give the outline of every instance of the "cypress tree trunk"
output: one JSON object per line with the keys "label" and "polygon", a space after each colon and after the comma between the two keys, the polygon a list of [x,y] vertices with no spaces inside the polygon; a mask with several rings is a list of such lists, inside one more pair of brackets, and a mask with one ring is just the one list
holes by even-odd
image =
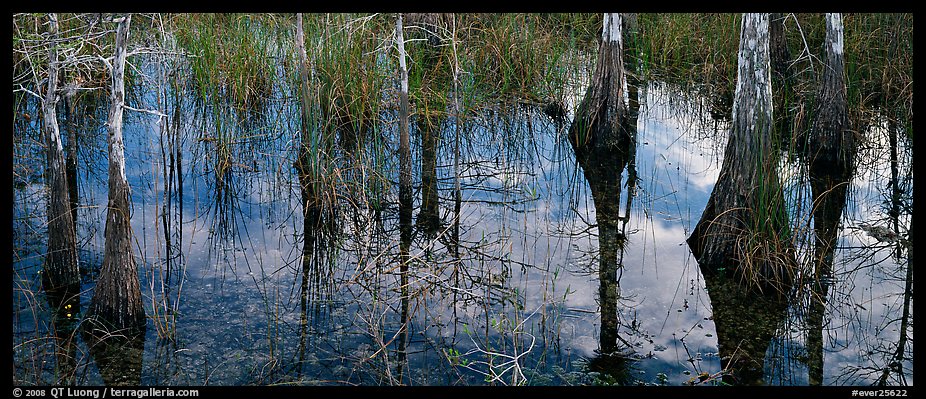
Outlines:
{"label": "cypress tree trunk", "polygon": [[116,33],[115,54],[112,65],[113,85],[108,125],[109,137],[108,141],[109,161],[109,191],[108,208],[105,229],[105,242],[102,268],[88,312],[88,317],[103,322],[103,328],[127,329],[134,334],[143,331],[146,325],[146,316],[141,300],[140,286],[133,249],[133,233],[130,221],[129,187],[126,178],[123,134],[122,130],[124,98],[124,74],[126,51],[131,15],[127,15],[120,20]]}
{"label": "cypress tree trunk", "polygon": [[[49,14],[49,33],[51,41],[49,45],[49,61],[47,90],[43,101],[44,125],[46,144],[46,183],[48,191],[47,213],[48,221],[48,248],[42,278],[44,289],[53,296],[67,302],[68,297],[79,294],[79,278],[74,221],[69,202],[69,191],[66,176],[66,168],[56,111],[57,98],[58,62],[57,44],[53,42],[58,38],[57,14]],[[55,307],[62,304],[56,302]]]}
{"label": "cypress tree trunk", "polygon": [[[80,282],[76,244],[76,207],[72,206],[72,189],[77,189],[72,180],[71,159],[73,152],[69,152],[66,163],[62,145],[56,110],[57,105],[58,57],[56,41],[59,35],[57,14],[51,13],[49,17],[48,29],[50,42],[49,49],[48,83],[43,103],[43,119],[46,143],[46,181],[48,192],[47,208],[48,226],[48,252],[42,276],[42,281],[48,303],[52,309],[52,322],[55,340],[55,372],[58,377],[57,384],[72,384],[75,378],[76,358],[75,327],[77,323],[76,317],[80,311]],[[73,130],[72,125],[68,124],[69,139],[68,148],[72,147],[74,141],[69,137]]]}
{"label": "cypress tree trunk", "polygon": [[815,235],[815,276],[812,292],[812,300],[807,320],[809,326],[807,339],[809,380],[809,385],[820,385],[823,380],[823,334],[825,306],[829,290],[840,219],[845,206],[848,189],[853,172],[853,162],[857,147],[848,121],[845,71],[843,48],[843,27],[841,14],[826,14],[825,63],[818,101],[819,105],[812,120],[808,145],[809,172],[813,199],[813,215]]}
{"label": "cypress tree trunk", "polygon": [[617,251],[623,244],[624,236],[620,233],[619,220],[621,172],[626,165],[631,151],[632,138],[628,126],[627,107],[622,96],[626,89],[626,83],[623,72],[621,28],[621,14],[604,14],[598,62],[591,84],[582,101],[568,133],[568,138],[591,189],[595,206],[599,237],[599,298],[601,309],[601,352],[608,353],[616,350],[617,331],[613,327],[617,325],[616,304],[619,296],[618,277],[619,264]]}
{"label": "cypress tree trunk", "polygon": [[795,264],[783,194],[777,171],[777,150],[772,135],[772,100],[769,52],[769,19],[767,14],[744,14],[739,48],[737,82],[732,113],[733,121],[720,174],[701,217],[687,241],[702,269],[733,270],[743,278],[760,289],[770,287],[780,292],[787,291],[793,278]]}
{"label": "cypress tree trunk", "polygon": [[850,129],[848,119],[846,85],[843,43],[843,26],[841,14],[826,14],[827,35],[826,40],[826,64],[823,70],[823,77],[810,132],[811,136],[808,146],[810,165],[810,172],[814,198],[819,200],[821,195],[835,184],[846,183],[851,176],[856,148],[855,136]]}

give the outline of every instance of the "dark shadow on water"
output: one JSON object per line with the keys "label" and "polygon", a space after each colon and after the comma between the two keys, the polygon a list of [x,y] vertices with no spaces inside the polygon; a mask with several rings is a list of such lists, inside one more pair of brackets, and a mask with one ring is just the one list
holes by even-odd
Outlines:
{"label": "dark shadow on water", "polygon": [[110,386],[136,386],[141,384],[142,363],[145,343],[145,331],[110,331],[96,322],[92,319],[85,319],[83,327],[83,337],[89,348],[90,356],[96,363],[105,385]]}
{"label": "dark shadow on water", "polygon": [[635,370],[634,366],[637,360],[631,356],[629,349],[626,351],[616,351],[609,353],[596,353],[595,356],[589,359],[586,367],[589,372],[594,372],[599,374],[598,378],[600,382],[610,385],[627,386],[636,384],[637,380],[633,373]]}
{"label": "dark shadow on water", "polygon": [[763,293],[748,289],[730,270],[717,270],[707,267],[701,267],[713,312],[713,319],[716,329],[722,370],[724,371],[723,382],[732,385],[765,385],[764,363],[768,347],[787,318],[788,300],[774,292]]}
{"label": "dark shadow on water", "polygon": [[[72,295],[67,292],[72,290],[48,291],[46,297],[52,311],[52,327],[55,344],[55,385],[72,385],[76,382],[77,362],[77,329],[81,307],[79,295]],[[73,292],[79,292],[75,288]]]}
{"label": "dark shadow on water", "polygon": [[810,385],[822,385],[824,375],[824,330],[827,299],[830,288],[834,281],[833,273],[835,253],[839,229],[839,222],[846,204],[846,197],[851,175],[835,176],[812,175],[812,190],[815,196],[814,217],[815,240],[813,261],[814,267],[814,274],[810,282],[810,302],[806,320],[808,332],[807,338],[808,364],[808,381]]}

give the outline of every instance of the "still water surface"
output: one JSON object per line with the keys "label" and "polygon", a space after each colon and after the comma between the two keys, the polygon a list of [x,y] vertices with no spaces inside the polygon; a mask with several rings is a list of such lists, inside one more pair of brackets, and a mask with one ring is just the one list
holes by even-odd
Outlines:
{"label": "still water surface", "polygon": [[[626,242],[621,254],[617,332],[627,357],[599,368],[600,324],[596,213],[587,184],[564,137],[564,128],[540,113],[517,106],[491,108],[461,125],[461,247],[456,260],[449,240],[454,218],[454,118],[444,122],[436,160],[442,226],[433,237],[417,230],[412,245],[408,280],[407,347],[401,347],[403,318],[398,261],[397,189],[378,194],[369,183],[378,175],[397,182],[396,154],[387,149],[377,162],[376,151],[341,156],[342,190],[338,235],[308,232],[316,244],[304,254],[305,232],[295,169],[298,124],[284,115],[299,115],[288,101],[269,102],[264,116],[247,122],[229,115],[231,169],[217,172],[217,143],[205,138],[218,129],[187,105],[169,122],[150,115],[131,115],[125,129],[128,179],[132,188],[133,225],[145,305],[150,318],[137,374],[138,384],[201,385],[282,384],[389,384],[438,385],[508,384],[565,385],[608,382],[683,385],[701,374],[723,372],[718,340],[759,340],[748,322],[718,333],[713,316],[720,306],[728,315],[763,311],[712,299],[685,241],[708,199],[722,162],[727,123],[710,118],[707,100],[655,82],[641,88],[635,164],[636,188],[631,190],[624,170],[621,214]],[[856,175],[840,233],[833,287],[827,300],[824,329],[824,385],[868,385],[877,379],[898,339],[907,259],[892,256],[894,246],[877,241],[859,227],[887,220],[884,198],[889,174],[886,150],[862,152],[869,160]],[[13,313],[14,380],[37,383],[55,382],[51,318],[40,293],[43,205],[41,179],[23,184],[14,191],[14,250]],[[87,307],[102,252],[106,194],[105,143],[98,142],[82,155],[79,241],[85,276],[83,310]],[[764,384],[807,385],[806,299],[795,300],[776,322],[763,359]],[[808,188],[791,177],[786,184],[796,231],[808,231]],[[82,340],[76,339],[76,384],[103,384],[100,368]],[[412,143],[417,218],[421,203],[421,141],[413,128]],[[381,148],[396,149],[395,122],[385,114]],[[873,126],[866,134],[872,143],[886,143],[886,126]],[[799,163],[782,162],[783,178],[801,175]],[[904,361],[903,376],[912,384],[912,360]],[[182,158],[179,170],[169,170],[171,156]],[[901,149],[901,166],[909,165],[909,150]],[[376,210],[377,197],[388,205]],[[170,329],[156,327],[170,319]]]}

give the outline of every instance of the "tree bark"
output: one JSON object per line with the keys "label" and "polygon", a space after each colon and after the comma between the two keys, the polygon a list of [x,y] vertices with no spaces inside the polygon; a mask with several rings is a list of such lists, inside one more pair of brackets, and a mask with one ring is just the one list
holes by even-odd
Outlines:
{"label": "tree bark", "polygon": [[852,177],[854,159],[857,148],[853,133],[849,128],[844,66],[842,18],[840,14],[827,14],[826,63],[823,69],[823,77],[818,100],[818,107],[811,124],[810,137],[808,145],[809,172],[814,203],[813,209],[817,268],[817,279],[824,278],[830,274],[840,217],[844,208],[849,185]]}
{"label": "tree bark", "polygon": [[76,105],[77,98],[75,90],[69,90],[65,97],[66,101],[66,108],[67,144],[65,149],[66,165],[66,174],[68,185],[68,189],[71,212],[76,238],[76,232],[78,201],[77,168],[77,143],[78,115],[76,115],[77,103]]}
{"label": "tree bark", "polygon": [[108,208],[105,229],[105,241],[102,268],[88,312],[88,317],[98,319],[103,322],[103,328],[113,328],[138,333],[145,329],[146,321],[133,247],[133,234],[130,218],[129,186],[126,178],[123,134],[124,78],[126,51],[131,15],[127,15],[120,20],[116,33],[115,54],[112,65],[113,84],[108,125],[109,178],[108,182],[109,188]]}
{"label": "tree bark", "polygon": [[687,241],[700,266],[721,270],[730,269],[761,290],[767,287],[786,293],[793,278],[795,263],[783,193],[777,171],[777,150],[772,134],[772,100],[769,52],[769,19],[767,14],[744,14],[739,49],[737,82],[732,113],[733,121],[720,174],[701,217]]}
{"label": "tree bark", "polygon": [[57,14],[49,14],[49,33],[51,41],[49,45],[49,62],[47,91],[43,100],[44,126],[46,141],[46,183],[48,191],[47,213],[48,221],[48,248],[42,278],[43,285],[46,291],[65,301],[72,295],[79,295],[79,275],[74,222],[69,201],[69,192],[66,174],[66,168],[56,111],[57,98],[58,62],[57,46],[55,42],[58,36]]}
{"label": "tree bark", "polygon": [[854,135],[849,128],[843,43],[843,26],[841,14],[826,14],[827,33],[826,40],[826,64],[824,68],[821,87],[817,102],[818,106],[811,124],[811,138],[808,145],[811,175],[824,176],[845,179],[851,175],[856,147]]}
{"label": "tree bark", "polygon": [[[52,313],[56,360],[55,369],[59,384],[73,384],[76,368],[76,347],[74,331],[80,309],[80,280],[76,244],[76,209],[71,205],[73,184],[70,178],[70,152],[66,163],[63,149],[56,111],[57,104],[58,56],[56,41],[59,35],[57,14],[51,13],[49,17],[49,58],[47,91],[43,100],[44,125],[46,144],[46,182],[48,189],[47,215],[48,219],[48,250],[42,281]],[[68,146],[72,147],[72,140],[68,139]],[[74,130],[68,125],[69,134]]]}

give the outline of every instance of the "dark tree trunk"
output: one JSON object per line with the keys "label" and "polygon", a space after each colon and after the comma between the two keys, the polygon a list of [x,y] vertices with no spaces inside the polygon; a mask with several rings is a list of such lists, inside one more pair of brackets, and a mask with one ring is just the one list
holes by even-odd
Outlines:
{"label": "dark tree trunk", "polygon": [[[129,196],[130,188],[126,179],[123,132],[124,74],[126,51],[131,15],[127,15],[120,20],[116,33],[115,54],[112,65],[113,85],[108,125],[109,178],[108,182],[109,188],[108,208],[105,229],[105,241],[102,267],[88,311],[88,317],[103,322],[100,332],[105,333],[107,329],[127,330],[131,333],[140,333],[145,329],[146,321],[133,247],[133,231],[130,222],[130,207]],[[98,330],[94,330],[94,336]]]}
{"label": "dark tree trunk", "polygon": [[[599,291],[602,322],[600,330],[600,353],[589,361],[589,369],[607,375],[622,385],[632,384],[635,380],[630,367],[632,361],[627,350],[633,347],[619,334],[618,305],[620,275],[609,272],[599,276]],[[615,160],[627,166],[627,191],[623,218],[618,214],[604,214],[597,210],[596,220],[620,223],[619,231],[615,232],[610,228],[606,231],[599,231],[600,259],[608,264],[614,264],[619,271],[622,267],[626,240],[626,229],[630,216],[636,184],[636,172],[635,165],[637,124],[639,112],[639,81],[630,74],[627,78],[628,104],[626,119],[622,124],[630,138],[627,149],[623,151],[624,156],[619,157]],[[626,65],[633,65],[633,53],[631,49],[629,54],[625,51]],[[634,29],[624,29],[624,38],[632,37]],[[602,239],[601,234],[612,234],[616,236]]]}
{"label": "dark tree trunk", "polygon": [[787,16],[780,13],[771,13],[769,19],[769,42],[772,71],[781,82],[791,83],[791,76],[789,72],[789,65],[792,60],[785,32],[785,23]]}
{"label": "dark tree trunk", "polygon": [[807,336],[806,340],[808,373],[808,384],[812,386],[817,386],[823,384],[824,368],[824,358],[823,354],[824,342],[823,332],[825,325],[826,299],[829,292],[830,284],[828,280],[816,281],[811,292],[811,298],[806,320],[807,326]]}
{"label": "dark tree trunk", "polygon": [[569,140],[580,164],[588,175],[589,169],[596,170],[605,164],[611,164],[615,153],[619,155],[625,152],[630,138],[623,123],[627,107],[622,99],[626,84],[623,71],[621,32],[621,20],[619,14],[605,14],[602,39],[599,50],[598,64],[592,78],[592,82],[579,106],[577,113],[568,133]]}
{"label": "dark tree trunk", "polygon": [[79,117],[76,113],[77,105],[76,103],[77,99],[74,91],[72,90],[65,95],[66,103],[66,114],[65,118],[67,127],[67,144],[65,149],[66,163],[66,172],[71,213],[76,236],[76,231],[78,204],[77,163],[77,137],[78,121]]}
{"label": "dark tree trunk", "polygon": [[80,308],[79,290],[80,286],[76,242],[76,158],[73,134],[74,134],[72,96],[68,95],[65,110],[68,135],[68,153],[65,161],[56,113],[58,76],[59,72],[57,46],[54,42],[58,37],[58,23],[56,14],[49,14],[49,35],[52,42],[49,46],[49,66],[47,91],[43,101],[44,127],[46,135],[46,172],[49,195],[47,213],[49,220],[48,256],[43,276],[46,298],[53,312],[52,325],[54,331],[57,384],[64,385],[74,384],[76,368],[76,338],[75,329]]}
{"label": "dark tree trunk", "polygon": [[599,300],[602,308],[601,321],[602,353],[608,353],[617,350],[616,338],[617,330],[611,331],[617,324],[616,304],[619,296],[618,277],[619,264],[617,255],[624,238],[620,232],[619,221],[621,173],[627,162],[632,150],[632,138],[628,126],[627,107],[622,97],[626,87],[623,70],[620,14],[605,14],[598,63],[590,86],[578,108],[576,116],[568,132],[568,138],[591,189],[596,211],[599,239]]}
{"label": "dark tree trunk", "polygon": [[400,262],[401,324],[398,339],[397,357],[399,362],[398,369],[398,381],[402,382],[406,359],[406,346],[408,338],[408,332],[407,328],[409,313],[408,270],[410,259],[409,254],[412,236],[412,208],[413,204],[412,191],[411,155],[409,133],[408,70],[406,64],[406,54],[404,42],[402,13],[397,15],[396,30],[399,61],[400,84],[399,103],[399,131],[400,135],[399,150],[399,194]]}
{"label": "dark tree trunk", "polygon": [[[43,102],[44,124],[46,143],[46,183],[48,191],[47,213],[48,221],[48,248],[42,278],[44,289],[53,296],[66,301],[70,296],[79,295],[79,276],[74,221],[69,201],[69,192],[66,174],[66,168],[56,111],[57,98],[58,60],[57,45],[54,41],[58,35],[57,14],[49,14],[49,33],[52,41],[49,46],[48,86]],[[52,305],[58,307],[61,303]]]}
{"label": "dark tree trunk", "polygon": [[808,315],[808,345],[809,385],[820,385],[823,381],[823,334],[825,307],[831,280],[840,219],[845,206],[848,190],[853,172],[853,162],[857,148],[848,120],[845,69],[843,51],[843,27],[841,14],[826,14],[825,63],[819,96],[817,101],[819,105],[812,120],[808,145],[809,172],[813,199],[813,215],[815,235],[815,273],[812,289],[812,298]]}
{"label": "dark tree trunk", "polygon": [[720,174],[701,217],[687,241],[694,256],[702,267],[733,270],[748,282],[760,289],[772,288],[784,293],[788,290],[796,267],[795,263],[783,193],[777,171],[777,151],[772,135],[772,100],[770,76],[768,14],[744,14],[741,34],[736,91],[734,97],[732,125]]}
{"label": "dark tree trunk", "polygon": [[[456,261],[454,264],[454,286],[457,287],[459,263],[459,246],[460,224],[462,196],[460,179],[461,175],[460,165],[461,135],[460,129],[463,122],[463,116],[460,108],[459,87],[459,65],[456,47],[457,42],[455,16],[451,14],[452,32],[453,66],[453,91],[454,145],[454,202],[452,240],[452,255]],[[457,291],[454,289],[454,298],[456,298]]]}
{"label": "dark tree trunk", "polygon": [[[837,185],[846,185],[851,177],[857,146],[848,122],[845,69],[844,63],[842,18],[840,14],[827,14],[826,63],[824,68],[820,92],[811,126],[808,148],[809,169],[815,201],[820,201],[823,195]],[[844,202],[844,196],[835,200]]]}

